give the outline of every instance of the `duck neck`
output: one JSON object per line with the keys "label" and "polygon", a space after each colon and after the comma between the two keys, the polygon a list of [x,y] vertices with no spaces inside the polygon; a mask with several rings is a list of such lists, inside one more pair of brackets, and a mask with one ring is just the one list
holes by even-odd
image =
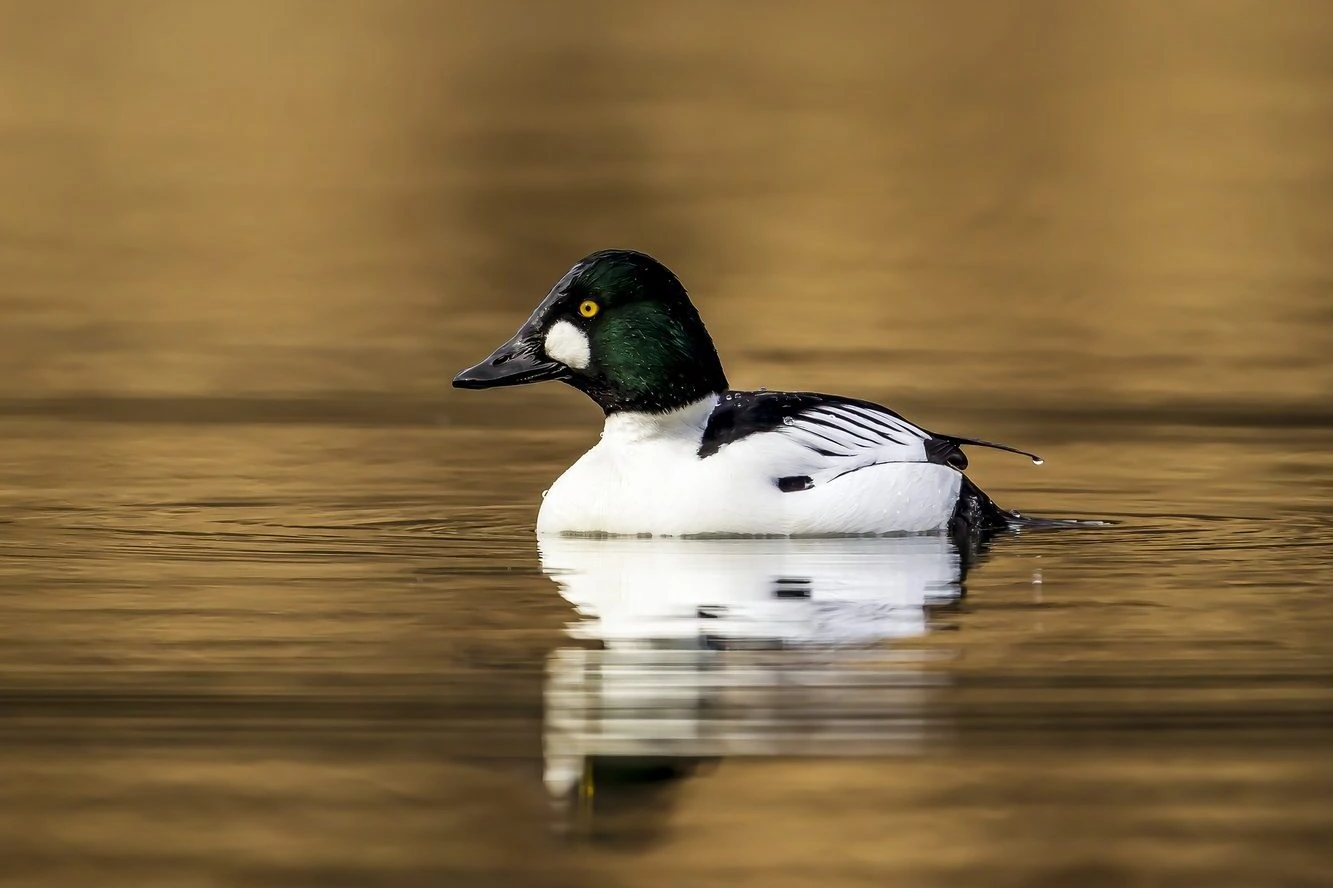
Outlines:
{"label": "duck neck", "polygon": [[683,406],[662,412],[624,410],[608,413],[602,435],[603,440],[612,440],[624,443],[659,439],[687,439],[697,444],[708,421],[719,400],[720,393],[712,392]]}

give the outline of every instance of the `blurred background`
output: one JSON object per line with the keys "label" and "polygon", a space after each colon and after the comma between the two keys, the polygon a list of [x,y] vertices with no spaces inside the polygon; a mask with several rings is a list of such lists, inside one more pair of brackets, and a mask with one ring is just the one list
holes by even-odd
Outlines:
{"label": "blurred background", "polygon": [[[0,0],[0,742],[5,743],[0,852],[14,884],[879,884],[889,875],[924,884],[1312,884],[1328,876],[1332,606],[1326,601],[1333,427],[1333,6],[1319,0],[948,0],[944,2],[448,2],[444,0]],[[974,476],[1005,505],[1036,513],[1115,518],[1117,533],[1004,541],[969,578],[967,608],[915,644],[949,654],[962,694],[930,710],[987,724],[951,754],[900,761],[731,763],[609,818],[607,847],[571,849],[552,836],[541,772],[544,673],[572,612],[542,573],[530,532],[540,491],[595,439],[601,416],[579,393],[553,385],[481,394],[450,391],[448,379],[508,337],[569,264],[606,246],[649,251],[681,276],[713,332],[734,386],[825,390],[882,401],[927,427],[1034,448],[1049,464],[980,454]],[[1202,707],[1190,731],[1221,730],[1206,747],[1152,738],[1182,700]],[[1119,712],[1072,743],[1059,712]]]}
{"label": "blurred background", "polygon": [[[1041,408],[1103,399],[1124,409],[1216,404],[1321,409],[1329,396],[1329,258],[1333,240],[1333,74],[1328,70],[1333,18],[1322,3],[1182,2],[836,3],[816,8],[802,3],[123,2],[5,2],[0,62],[5,338],[0,376],[6,397],[386,396],[442,400],[441,380],[514,326],[572,261],[610,244],[648,250],[677,270],[700,303],[739,384],[860,386],[923,405],[942,389],[975,402]],[[575,405],[572,393],[532,395]]]}

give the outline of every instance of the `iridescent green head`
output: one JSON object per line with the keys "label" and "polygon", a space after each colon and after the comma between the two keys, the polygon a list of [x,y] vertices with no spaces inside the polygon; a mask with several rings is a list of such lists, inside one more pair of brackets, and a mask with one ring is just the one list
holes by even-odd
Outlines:
{"label": "iridescent green head", "polygon": [[559,280],[518,332],[486,360],[458,374],[453,383],[458,388],[486,388],[556,379],[586,392],[607,414],[620,411],[666,412],[728,388],[713,342],[680,281],[668,268],[646,254],[625,250],[608,250],[595,253],[578,262]]}

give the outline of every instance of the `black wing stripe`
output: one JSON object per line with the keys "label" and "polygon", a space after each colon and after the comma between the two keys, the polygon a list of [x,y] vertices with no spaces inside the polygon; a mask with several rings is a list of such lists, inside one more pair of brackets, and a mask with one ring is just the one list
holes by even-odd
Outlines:
{"label": "black wing stripe", "polygon": [[801,417],[790,425],[784,425],[784,430],[793,433],[798,433],[813,436],[841,446],[847,444],[845,440],[821,431],[815,427],[816,423],[812,422],[806,417]]}
{"label": "black wing stripe", "polygon": [[[816,442],[825,442],[836,447],[840,448],[840,452],[819,451],[826,455],[835,455],[848,456],[855,452],[849,448],[845,440],[840,440],[818,433],[811,429],[798,426],[791,430],[791,436],[804,435]],[[815,449],[808,441],[801,441],[802,445]]]}
{"label": "black wing stripe", "polygon": [[862,429],[874,436],[876,443],[887,443],[902,444],[902,440],[892,433],[896,430],[865,415],[844,410],[833,411],[829,409],[828,413],[836,418],[837,422],[846,426],[851,426]]}
{"label": "black wing stripe", "polygon": [[905,432],[914,436],[921,436],[919,429],[895,417],[885,413],[878,413],[862,408],[849,406],[842,409],[847,412],[854,412],[858,415],[869,420],[874,423],[893,432],[901,433]]}
{"label": "black wing stripe", "polygon": [[[863,407],[856,407],[860,412],[895,432],[904,432],[913,437],[926,437],[926,432],[893,413],[872,411]],[[854,408],[845,408],[849,411]]]}
{"label": "black wing stripe", "polygon": [[831,409],[824,409],[819,412],[836,418],[836,422],[850,434],[858,434],[852,430],[858,428],[870,433],[874,438],[860,437],[872,444],[880,444],[886,440],[895,444],[902,444],[900,440],[886,433],[882,427],[873,426],[864,421],[859,420],[856,415],[845,411],[835,411]]}
{"label": "black wing stripe", "polygon": [[841,423],[823,419],[813,411],[801,419],[801,424],[818,425],[830,428],[871,445],[877,445],[883,443],[883,437],[873,437],[855,429],[859,428],[869,432],[865,427],[847,420],[842,420]]}

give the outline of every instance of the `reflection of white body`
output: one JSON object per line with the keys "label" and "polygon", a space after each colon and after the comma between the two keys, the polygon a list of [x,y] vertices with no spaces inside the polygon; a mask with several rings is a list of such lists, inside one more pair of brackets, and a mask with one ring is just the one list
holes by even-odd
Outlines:
{"label": "reflection of white body", "polygon": [[552,655],[547,681],[546,756],[548,788],[558,796],[570,790],[588,757],[702,757],[728,755],[886,754],[924,737],[923,709],[940,673],[923,669],[920,656],[850,647],[925,633],[925,606],[948,603],[959,595],[960,566],[956,549],[945,537],[719,540],[542,537],[539,545],[543,568],[582,617],[569,628],[573,637],[603,641],[605,650],[563,649]]}
{"label": "reflection of white body", "polygon": [[677,642],[700,637],[738,638],[795,644],[847,644],[923,634],[925,605],[947,603],[958,595],[959,561],[956,548],[943,535],[892,538],[710,540],[541,537],[539,544],[543,567],[586,620],[570,628],[575,637],[600,639],[610,647]]}

